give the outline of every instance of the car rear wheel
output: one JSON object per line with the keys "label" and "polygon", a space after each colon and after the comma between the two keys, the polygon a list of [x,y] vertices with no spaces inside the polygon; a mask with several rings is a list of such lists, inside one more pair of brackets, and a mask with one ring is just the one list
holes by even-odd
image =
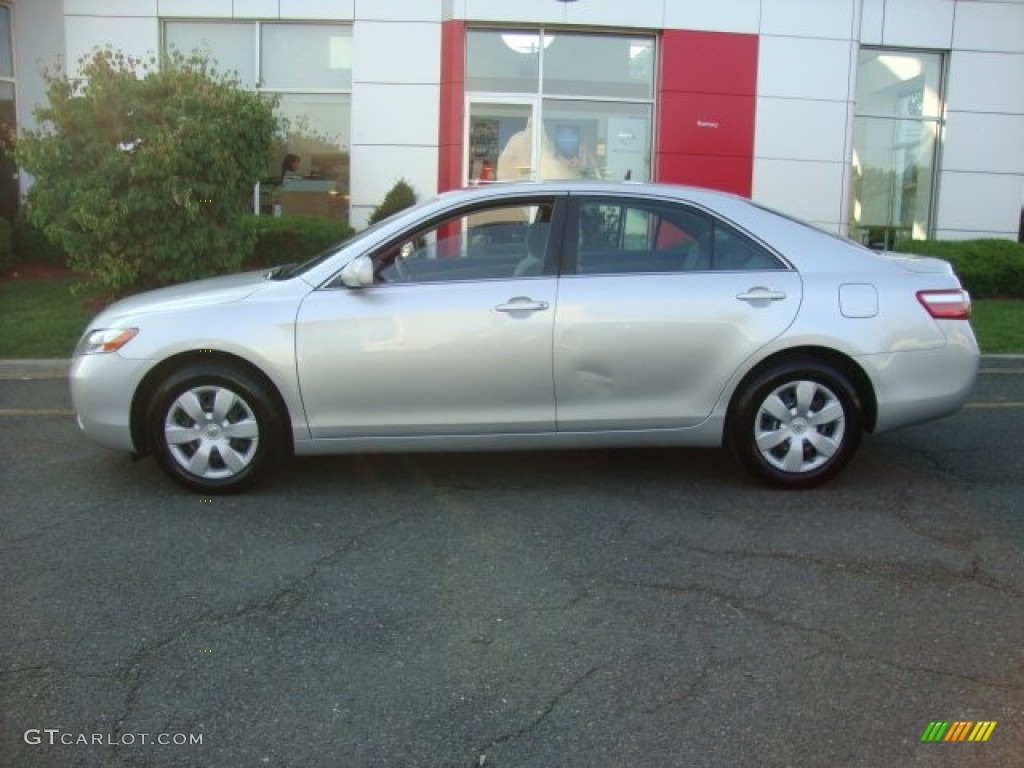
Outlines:
{"label": "car rear wheel", "polygon": [[772,486],[791,489],[802,489],[820,485],[839,473],[855,453],[863,433],[861,404],[856,392],[842,373],[828,365],[810,360],[798,360],[781,364],[755,377],[740,394],[730,419],[727,438],[731,449],[743,465],[761,480]]}
{"label": "car rear wheel", "polygon": [[220,364],[212,366],[193,366],[180,369],[167,377],[152,395],[147,425],[151,452],[163,469],[174,479],[191,489],[206,493],[228,493],[242,490],[255,482],[278,457],[282,443],[281,420],[273,401],[263,385],[242,370]]}

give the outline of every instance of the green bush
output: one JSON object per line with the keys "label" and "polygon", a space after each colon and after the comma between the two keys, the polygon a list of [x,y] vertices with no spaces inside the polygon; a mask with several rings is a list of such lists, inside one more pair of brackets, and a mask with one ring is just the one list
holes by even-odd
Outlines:
{"label": "green bush", "polygon": [[253,187],[263,172],[278,122],[274,115],[275,100],[242,88],[236,78],[218,73],[207,60],[171,55],[157,71],[155,56],[145,61],[106,48],[80,61],[81,76],[71,77],[60,71],[46,73],[47,103],[34,111],[39,128],[20,131],[15,150],[16,162],[36,178],[28,194],[29,216],[48,238],[64,247],[71,267],[88,272],[96,286],[115,295],[214,274],[236,271],[253,245],[253,231],[246,225]]}
{"label": "green bush", "polygon": [[374,209],[368,220],[370,226],[406,208],[410,207],[416,203],[416,197],[412,187],[403,179],[399,179],[388,192],[381,204]]}
{"label": "green bush", "polygon": [[12,246],[12,229],[11,224],[6,218],[0,218],[0,273],[5,272],[13,268],[15,264],[15,258]]}
{"label": "green bush", "polygon": [[974,298],[1024,298],[1024,244],[1002,239],[977,239],[961,241],[941,240],[904,240],[896,246],[897,251],[941,258],[951,263],[964,286]]}
{"label": "green bush", "polygon": [[299,263],[312,257],[328,247],[352,236],[355,231],[345,222],[340,220],[306,217],[285,217],[251,216],[247,224],[255,234],[255,247],[245,262],[248,268],[266,268],[291,263]]}
{"label": "green bush", "polygon": [[14,256],[17,263],[42,263],[58,267],[68,267],[68,258],[62,247],[47,238],[41,229],[32,223],[23,206],[18,212],[13,222],[13,244]]}

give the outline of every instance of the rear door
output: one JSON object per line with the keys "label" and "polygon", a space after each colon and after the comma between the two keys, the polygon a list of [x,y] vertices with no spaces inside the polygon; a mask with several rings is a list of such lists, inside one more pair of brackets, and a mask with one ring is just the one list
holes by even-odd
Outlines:
{"label": "rear door", "polygon": [[652,201],[640,197],[572,195],[555,324],[554,367],[558,429],[564,431],[687,427],[706,420],[735,369],[792,324],[801,300],[801,277],[775,254],[749,236],[701,209],[672,201]]}

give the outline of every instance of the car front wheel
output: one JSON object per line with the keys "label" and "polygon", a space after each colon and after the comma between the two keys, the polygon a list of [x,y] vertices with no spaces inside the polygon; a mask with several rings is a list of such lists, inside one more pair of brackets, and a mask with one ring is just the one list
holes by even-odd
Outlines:
{"label": "car front wheel", "polygon": [[152,455],[170,476],[190,489],[206,493],[228,493],[241,490],[250,485],[277,459],[281,442],[281,422],[274,404],[265,387],[245,372],[228,365],[185,367],[169,375],[156,390],[152,398],[147,423]]}
{"label": "car front wheel", "polygon": [[764,482],[779,488],[802,489],[820,485],[839,473],[855,453],[863,433],[861,404],[856,392],[843,374],[828,365],[809,360],[783,363],[755,377],[740,394],[730,420],[727,438],[731,449],[743,465]]}

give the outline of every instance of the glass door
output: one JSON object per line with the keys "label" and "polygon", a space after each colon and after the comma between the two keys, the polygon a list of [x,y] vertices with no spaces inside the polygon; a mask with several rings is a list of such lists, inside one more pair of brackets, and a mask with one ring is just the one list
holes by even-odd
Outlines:
{"label": "glass door", "polygon": [[532,100],[472,100],[468,101],[466,125],[467,129],[464,172],[467,185],[515,181],[532,181],[538,178],[537,168],[535,104]]}

